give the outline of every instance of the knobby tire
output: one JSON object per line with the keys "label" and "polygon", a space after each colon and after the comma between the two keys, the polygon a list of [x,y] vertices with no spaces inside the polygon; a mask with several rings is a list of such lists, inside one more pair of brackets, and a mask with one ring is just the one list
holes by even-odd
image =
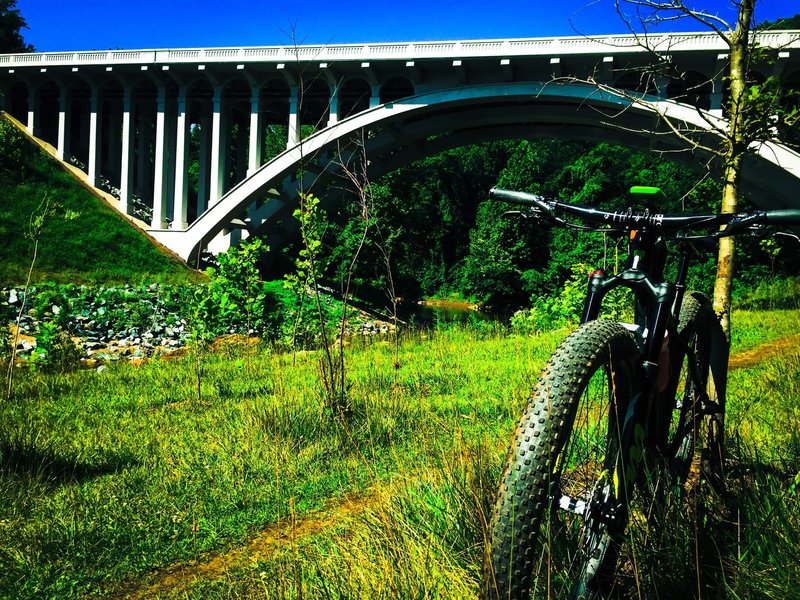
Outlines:
{"label": "knobby tire", "polygon": [[[484,597],[493,599],[562,598],[590,598],[605,584],[606,575],[616,564],[616,545],[625,521],[625,498],[618,498],[613,474],[619,463],[619,428],[637,386],[638,348],[631,334],[618,323],[601,320],[584,324],[564,340],[548,363],[517,426],[491,521],[484,567]],[[609,498],[606,506],[617,505],[621,512],[616,519],[582,510],[581,505],[599,505],[598,497]],[[569,510],[558,509],[560,503]]]}

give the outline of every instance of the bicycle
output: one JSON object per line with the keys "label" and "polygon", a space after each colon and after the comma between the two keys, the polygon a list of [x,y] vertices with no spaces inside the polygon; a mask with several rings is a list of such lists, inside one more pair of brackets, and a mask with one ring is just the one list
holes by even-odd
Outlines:
{"label": "bicycle", "polygon": [[[789,209],[701,215],[662,214],[649,207],[642,210],[608,211],[549,200],[532,194],[494,188],[489,197],[525,206],[523,211],[508,211],[543,224],[629,237],[627,261],[618,273],[610,275],[599,269],[590,276],[580,326],[562,342],[546,366],[517,425],[492,515],[484,564],[484,597],[523,599],[533,597],[585,599],[608,596],[618,584],[617,564],[630,521],[648,521],[652,507],[671,490],[679,491],[689,477],[699,476],[718,487],[722,482],[724,459],[724,422],[728,343],[709,301],[703,294],[685,291],[690,262],[695,255],[713,249],[717,239],[747,231],[768,234],[770,225],[800,225],[800,210]],[[604,297],[618,286],[632,290],[634,298],[634,323],[627,324],[599,318]],[[650,203],[664,198],[659,188],[638,186],[630,189],[634,197]],[[677,273],[671,282],[664,275],[670,245],[678,251]]]}

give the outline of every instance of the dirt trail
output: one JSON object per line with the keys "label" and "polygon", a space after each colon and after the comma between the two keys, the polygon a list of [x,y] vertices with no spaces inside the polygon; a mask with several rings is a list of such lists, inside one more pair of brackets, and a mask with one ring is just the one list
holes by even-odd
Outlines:
{"label": "dirt trail", "polygon": [[[217,580],[232,568],[267,558],[275,552],[292,544],[305,537],[319,534],[352,519],[374,504],[381,494],[386,492],[386,486],[380,486],[363,492],[346,495],[340,502],[323,510],[308,513],[300,518],[285,519],[267,527],[255,535],[243,545],[224,553],[211,552],[201,556],[196,563],[175,564],[156,571],[142,582],[132,582],[125,588],[111,597],[115,599],[133,600],[156,597],[160,592],[175,596],[188,591],[195,582]],[[788,350],[800,347],[800,334],[768,342],[746,351],[733,354],[729,361],[729,370],[751,367],[766,359],[782,355]]]}
{"label": "dirt trail", "polygon": [[788,351],[800,347],[800,334],[777,339],[761,345],[746,351],[736,353],[732,355],[729,360],[729,370],[752,367],[766,359],[772,358],[783,355]]}
{"label": "dirt trail", "polygon": [[215,581],[231,569],[265,559],[278,550],[291,545],[301,538],[316,535],[348,521],[372,505],[379,495],[379,490],[374,490],[346,495],[339,503],[324,510],[307,513],[303,517],[284,519],[263,529],[243,545],[224,553],[210,552],[201,556],[197,562],[176,564],[157,571],[140,582],[132,582],[126,587],[110,598],[131,600],[152,598],[162,594],[178,597],[183,593],[188,592],[193,584],[199,581]]}

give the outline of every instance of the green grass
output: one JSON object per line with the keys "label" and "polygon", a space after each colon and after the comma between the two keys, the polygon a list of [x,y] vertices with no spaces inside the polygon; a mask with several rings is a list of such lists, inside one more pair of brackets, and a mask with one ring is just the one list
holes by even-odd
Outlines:
{"label": "green grass", "polygon": [[[566,332],[519,337],[485,325],[481,331],[461,327],[406,336],[396,352],[389,341],[366,340],[347,346],[349,394],[354,412],[345,423],[326,411],[319,383],[319,353],[280,354],[267,347],[230,346],[202,357],[201,391],[198,398],[194,356],[136,366],[119,364],[103,372],[87,371],[65,375],[19,372],[15,399],[0,404],[0,598],[52,598],[113,597],[124,592],[136,597],[213,598],[330,598],[473,597],[477,594],[485,524],[513,425],[543,364]],[[721,544],[720,597],[745,598],[767,597],[800,575],[793,542],[800,534],[797,491],[789,486],[800,468],[798,424],[800,355],[796,352],[732,374],[728,425],[737,511],[709,520],[704,535]],[[695,589],[693,542],[697,514],[681,509],[654,563],[665,572],[642,571],[644,584],[691,592]],[[766,337],[759,314],[734,315],[744,340]],[[769,314],[775,335],[797,332],[799,312]],[[169,581],[152,571],[176,563],[187,566],[187,575]],[[222,568],[191,572],[195,558],[222,560]],[[780,531],[764,538],[765,525]]]}
{"label": "green grass", "polygon": [[31,143],[9,122],[0,117],[0,240],[0,285],[17,285],[25,281],[32,255],[33,243],[27,236],[31,219],[37,213],[44,198],[57,203],[64,209],[80,213],[75,220],[66,220],[56,215],[48,218],[43,231],[33,281],[51,281],[69,283],[185,283],[198,280],[201,276],[186,267],[184,263],[157,246],[139,230],[92,193],[50,157]]}

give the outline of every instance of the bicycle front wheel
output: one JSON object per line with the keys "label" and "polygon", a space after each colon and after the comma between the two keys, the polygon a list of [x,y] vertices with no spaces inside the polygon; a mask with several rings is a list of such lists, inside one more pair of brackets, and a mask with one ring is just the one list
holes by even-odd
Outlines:
{"label": "bicycle front wheel", "polygon": [[602,320],[585,323],[562,343],[547,365],[517,426],[491,521],[484,568],[484,593],[487,598],[590,598],[613,583],[617,544],[627,521],[625,484],[620,481],[622,423],[637,386],[638,349],[630,333],[617,323]]}

